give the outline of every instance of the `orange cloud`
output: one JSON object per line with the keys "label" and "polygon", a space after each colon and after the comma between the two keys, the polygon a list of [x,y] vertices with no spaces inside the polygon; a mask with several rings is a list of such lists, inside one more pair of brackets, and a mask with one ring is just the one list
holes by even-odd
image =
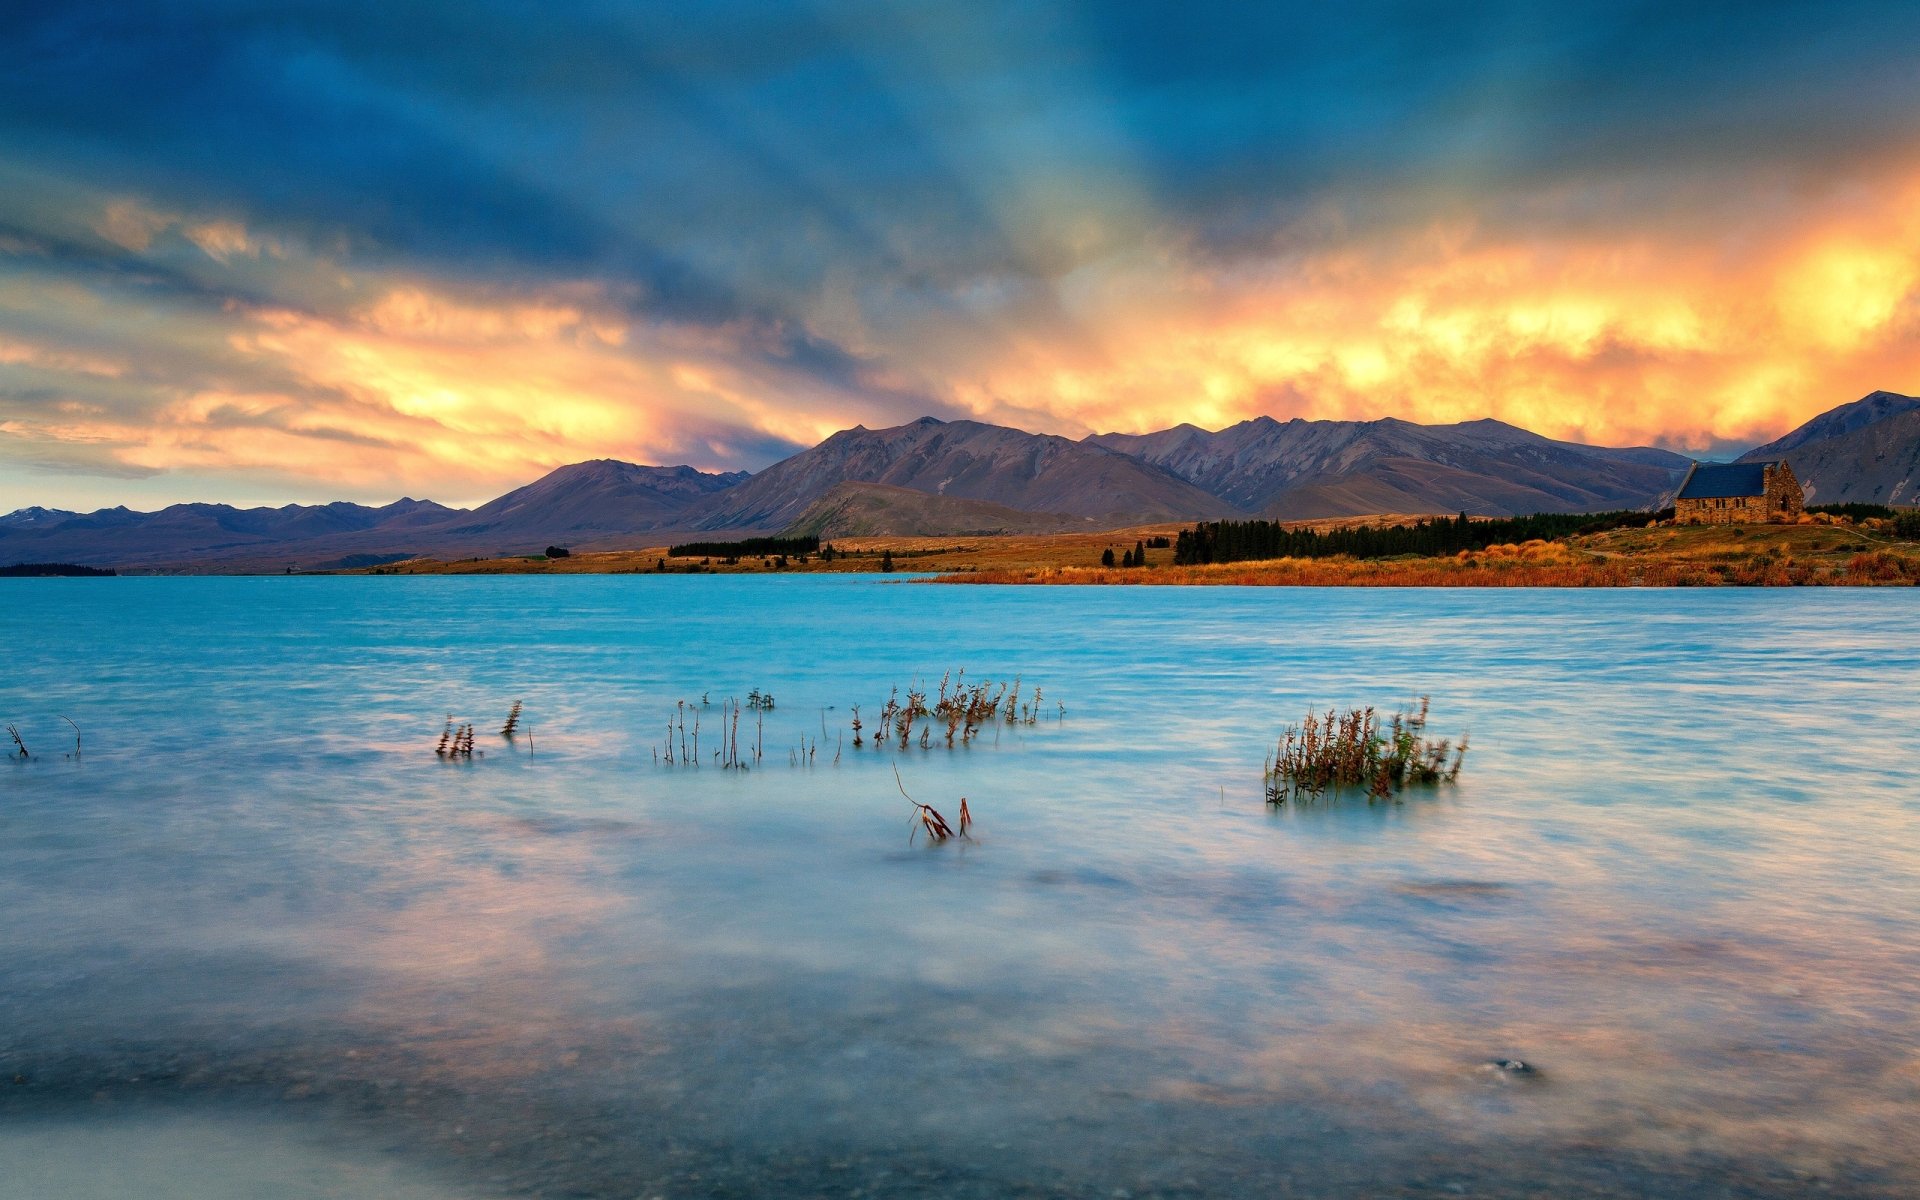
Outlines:
{"label": "orange cloud", "polygon": [[972,373],[956,372],[947,394],[984,417],[1015,411],[1051,413],[1064,429],[1150,430],[1186,420],[1212,428],[1256,415],[1451,421],[1496,416],[1550,435],[1619,444],[1660,440],[1698,448],[1729,440],[1764,440],[1833,405],[1877,387],[1911,386],[1920,372],[1915,290],[1920,287],[1920,180],[1880,189],[1867,203],[1852,194],[1771,227],[1734,227],[1716,241],[1651,229],[1623,237],[1512,233],[1471,218],[1382,233],[1323,250],[1212,264],[1175,236],[1130,258],[1082,269],[1064,299],[1092,343],[1061,346],[1030,340]]}
{"label": "orange cloud", "polygon": [[31,432],[43,440],[111,445],[118,464],[153,471],[227,470],[296,474],[358,489],[396,489],[473,499],[516,486],[557,465],[596,455],[724,467],[735,451],[726,441],[729,431],[809,442],[824,436],[842,421],[834,396],[816,391],[805,405],[779,403],[806,387],[742,367],[739,338],[729,330],[636,326],[595,302],[590,288],[563,297],[501,303],[454,297],[416,286],[396,287],[348,317],[331,318],[285,309],[252,310],[227,344],[237,358],[297,384],[282,390],[188,389],[137,420],[113,420],[90,414],[39,422]]}
{"label": "orange cloud", "polygon": [[1461,214],[1372,228],[1326,213],[1278,231],[1265,247],[1224,252],[1141,215],[1142,234],[1060,250],[1046,280],[1011,273],[948,281],[943,304],[899,302],[896,293],[836,275],[782,302],[816,340],[853,349],[831,379],[788,357],[777,323],[670,323],[637,317],[600,284],[551,282],[505,292],[372,274],[235,222],[115,200],[94,211],[92,229],[138,258],[188,266],[213,283],[244,270],[249,295],[277,287],[303,304],[248,301],[162,310],[135,290],[63,277],[40,261],[0,284],[0,368],[30,376],[0,417],[0,451],[21,461],[93,464],[103,473],[225,472],[371,496],[407,491],[455,501],[484,499],[561,464],[599,455],[730,469],[772,442],[809,445],[843,426],[911,420],[932,403],[1021,427],[1066,433],[1158,428],[1184,421],[1215,428],[1254,416],[1452,421],[1494,416],[1552,436],[1612,444],[1659,442],[1691,448],[1768,440],[1817,412],[1877,387],[1912,390],[1920,372],[1920,177],[1896,174],[1795,192],[1753,184],[1735,202],[1598,229],[1566,214],[1625,207],[1564,192],[1498,209],[1524,217]]}

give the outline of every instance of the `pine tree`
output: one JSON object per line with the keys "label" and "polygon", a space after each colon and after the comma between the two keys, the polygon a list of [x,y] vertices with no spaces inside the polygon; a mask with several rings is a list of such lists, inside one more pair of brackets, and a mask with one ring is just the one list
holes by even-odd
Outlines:
{"label": "pine tree", "polygon": [[1137,540],[1133,555],[1133,565],[1139,567],[1144,566],[1146,561],[1145,554],[1145,543]]}
{"label": "pine tree", "polygon": [[1111,547],[1107,547],[1103,552],[1101,560],[1101,566],[1110,568],[1115,565],[1115,559]]}
{"label": "pine tree", "polygon": [[881,572],[891,572],[895,569],[892,555],[890,549],[883,551],[880,567]]}

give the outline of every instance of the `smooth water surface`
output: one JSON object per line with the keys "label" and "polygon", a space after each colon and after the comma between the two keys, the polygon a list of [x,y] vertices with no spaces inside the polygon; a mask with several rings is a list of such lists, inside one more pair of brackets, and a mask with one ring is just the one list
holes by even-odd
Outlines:
{"label": "smooth water surface", "polygon": [[[571,1196],[1914,1195],[1920,1185],[1920,805],[1909,769],[1920,695],[1920,596],[1909,590],[1438,591],[943,587],[850,576],[0,580],[0,708],[36,757],[0,765],[0,1157],[0,1196],[79,1195]],[[1386,705],[1430,692],[1435,733],[1473,735],[1461,782],[1392,806],[1357,799],[1271,812],[1260,798],[1261,759],[1306,705]],[[967,748],[853,749],[845,731],[855,703],[870,726],[891,689],[960,669],[1045,690],[1034,725],[997,726]],[[720,700],[772,690],[757,769],[727,772],[711,761]],[[910,846],[906,790],[954,816],[964,795],[977,822],[973,842]],[[656,761],[674,703],[703,697],[701,767]],[[432,749],[448,714],[480,727],[472,763],[440,761]],[[532,740],[494,734],[517,698]]]}

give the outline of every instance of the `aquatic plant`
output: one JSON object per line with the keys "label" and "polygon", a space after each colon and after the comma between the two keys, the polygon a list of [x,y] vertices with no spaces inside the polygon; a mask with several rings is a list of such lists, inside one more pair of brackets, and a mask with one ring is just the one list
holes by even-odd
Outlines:
{"label": "aquatic plant", "polygon": [[1427,786],[1457,780],[1469,744],[1464,734],[1457,744],[1445,739],[1426,738],[1429,698],[1422,696],[1412,713],[1396,711],[1382,727],[1373,708],[1307,713],[1299,725],[1289,725],[1282,735],[1275,753],[1265,762],[1264,793],[1269,805],[1315,801],[1330,790],[1337,794],[1344,788],[1364,788],[1369,801],[1391,799],[1410,785]]}
{"label": "aquatic plant", "polygon": [[505,723],[500,731],[500,735],[508,739],[512,739],[518,730],[523,706],[522,701],[516,700],[512,705]]}
{"label": "aquatic plant", "polygon": [[[5,727],[7,733],[18,749],[17,757],[23,761],[27,760],[31,757],[15,724],[8,723]],[[9,757],[15,757],[10,752]]]}
{"label": "aquatic plant", "polygon": [[[876,749],[886,745],[889,739],[901,750],[913,743],[917,731],[920,747],[929,748],[937,731],[949,748],[970,743],[985,728],[1002,721],[1008,724],[1036,724],[1043,692],[1037,687],[1029,701],[1020,702],[1021,680],[1017,676],[1011,684],[986,681],[968,683],[964,670],[944,674],[931,704],[923,685],[909,686],[903,702],[900,687],[894,686],[877,722]],[[863,744],[859,708],[854,706],[852,727],[856,749]]]}
{"label": "aquatic plant", "polygon": [[474,726],[470,723],[455,724],[449,715],[445,724],[436,749],[436,756],[445,759],[462,759],[471,760],[474,756]]}
{"label": "aquatic plant", "polygon": [[[663,761],[668,765],[699,767],[708,759],[702,757],[700,742],[703,729],[704,710],[712,706],[709,692],[704,692],[698,705],[683,701],[677,702],[674,710],[668,714],[665,739],[653,752],[655,762]],[[743,705],[738,699],[728,698],[719,703],[719,741],[708,757],[713,764],[725,769],[748,769],[748,758],[741,754],[739,746],[739,721]],[[761,749],[756,744],[751,753],[751,760],[758,761]],[[689,713],[692,718],[691,728],[688,724]]]}
{"label": "aquatic plant", "polygon": [[475,756],[474,741],[474,727],[471,722],[456,724],[450,714],[446,718],[436,749],[436,756],[446,760],[459,759],[470,760]]}

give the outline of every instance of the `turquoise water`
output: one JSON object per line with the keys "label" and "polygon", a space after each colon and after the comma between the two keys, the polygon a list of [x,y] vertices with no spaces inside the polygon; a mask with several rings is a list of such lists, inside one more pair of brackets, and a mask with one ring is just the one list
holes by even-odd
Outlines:
{"label": "turquoise water", "polygon": [[[938,587],[843,576],[0,580],[0,708],[36,757],[0,768],[0,1153],[0,1195],[735,1196],[1910,1195],[1920,1191],[1920,806],[1908,767],[1920,694],[1920,600],[1910,590],[1406,591]],[[1261,758],[1306,705],[1391,704],[1426,692],[1437,734],[1472,733],[1460,784],[1394,807],[1350,802],[1273,813],[1260,800]],[[959,669],[1045,688],[1038,721],[991,730],[966,749],[853,750],[844,731],[854,703],[870,725],[890,689]],[[722,697],[772,690],[757,770],[658,763],[669,710],[704,696],[703,758]],[[909,846],[907,791],[954,816],[963,795],[977,823],[971,843]],[[475,721],[481,756],[449,764],[432,752],[446,716]],[[518,698],[532,739],[493,735]]]}

